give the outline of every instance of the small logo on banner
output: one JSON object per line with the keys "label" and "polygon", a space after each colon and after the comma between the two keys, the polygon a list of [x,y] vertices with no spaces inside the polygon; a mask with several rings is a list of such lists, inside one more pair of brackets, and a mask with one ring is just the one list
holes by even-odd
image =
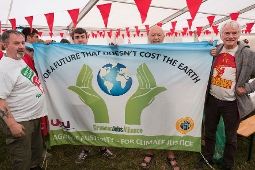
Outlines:
{"label": "small logo on banner", "polygon": [[190,117],[187,117],[179,119],[176,123],[176,127],[177,131],[178,131],[183,134],[186,134],[191,131],[194,127],[194,122]]}

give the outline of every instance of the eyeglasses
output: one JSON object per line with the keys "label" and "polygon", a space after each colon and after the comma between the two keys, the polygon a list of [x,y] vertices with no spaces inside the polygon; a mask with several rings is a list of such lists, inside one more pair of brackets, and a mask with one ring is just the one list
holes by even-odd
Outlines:
{"label": "eyeglasses", "polygon": [[27,46],[26,45],[26,50],[30,52],[34,52],[34,49]]}

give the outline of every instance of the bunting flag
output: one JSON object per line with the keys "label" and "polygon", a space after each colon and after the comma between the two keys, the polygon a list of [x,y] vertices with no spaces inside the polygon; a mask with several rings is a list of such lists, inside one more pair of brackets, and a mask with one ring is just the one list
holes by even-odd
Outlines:
{"label": "bunting flag", "polygon": [[250,23],[246,23],[246,30],[251,30],[254,24],[254,22]]}
{"label": "bunting flag", "polygon": [[186,34],[188,29],[186,26],[185,28],[181,28],[183,29],[183,33]]}
{"label": "bunting flag", "polygon": [[139,12],[140,12],[140,16],[141,16],[142,23],[144,23],[147,17],[148,9],[149,11],[150,5],[152,0],[134,0]]}
{"label": "bunting flag", "polygon": [[201,25],[200,27],[196,27],[197,29],[197,35],[200,36],[202,31],[202,27],[203,28]]}
{"label": "bunting flag", "polygon": [[38,34],[41,38],[43,33],[44,32],[40,32],[39,30]]}
{"label": "bunting flag", "polygon": [[49,32],[50,37],[52,38],[53,34],[52,32]]}
{"label": "bunting flag", "polygon": [[214,22],[215,16],[207,16],[208,21],[210,26],[212,26],[213,22]]}
{"label": "bunting flag", "polygon": [[64,34],[64,33],[61,32],[59,33],[61,38],[63,38]]}
{"label": "bunting flag", "polygon": [[33,20],[33,16],[28,16],[24,18],[27,20],[27,21],[30,27],[30,33],[32,33],[33,29],[32,24]]}
{"label": "bunting flag", "polygon": [[172,21],[171,23],[173,31],[174,29],[175,31],[175,29],[177,22],[178,21]]}
{"label": "bunting flag", "polygon": [[218,25],[214,25],[213,27],[212,25],[212,28],[215,34],[218,35],[219,31],[218,29]]}
{"label": "bunting flag", "polygon": [[14,30],[16,30],[16,19],[14,17],[13,19],[9,19],[10,22],[12,26],[13,31]]}
{"label": "bunting flag", "polygon": [[189,31],[189,35],[192,36],[193,35],[193,31]]}
{"label": "bunting flag", "polygon": [[77,25],[78,18],[79,12],[79,8],[77,9],[67,10],[72,20],[73,24],[73,29],[75,29]]}
{"label": "bunting flag", "polygon": [[230,15],[230,19],[236,21],[239,15],[239,12],[234,12],[236,13],[231,13]]}
{"label": "bunting flag", "polygon": [[186,0],[187,6],[189,10],[192,20],[194,20],[195,17],[202,2],[202,0]]}
{"label": "bunting flag", "polygon": [[46,18],[49,29],[52,34],[53,25],[54,21],[54,13],[47,13],[49,14],[44,14]]}
{"label": "bunting flag", "polygon": [[188,25],[190,30],[191,30],[191,26],[192,26],[193,19],[187,19]]}
{"label": "bunting flag", "polygon": [[97,7],[99,10],[101,14],[102,18],[104,22],[105,28],[107,28],[108,20],[111,8],[112,3],[106,3],[108,4],[97,5]]}
{"label": "bunting flag", "polygon": [[162,23],[160,22],[159,22],[156,24],[160,27],[162,27]]}

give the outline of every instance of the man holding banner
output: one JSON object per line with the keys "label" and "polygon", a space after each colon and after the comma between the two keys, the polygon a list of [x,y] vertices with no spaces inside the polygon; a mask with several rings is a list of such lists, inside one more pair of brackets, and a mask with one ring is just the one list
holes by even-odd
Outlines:
{"label": "man holding banner", "polygon": [[[72,31],[72,39],[75,45],[76,44],[87,44],[88,40],[87,33],[85,29],[81,28],[77,28]],[[81,147],[83,148],[82,151],[78,157],[75,161],[75,163],[81,163],[86,159],[90,152],[88,146],[84,145]],[[113,159],[117,156],[114,154],[108,149],[105,146],[101,146],[99,150],[100,154],[101,154],[105,157],[109,159]]]}
{"label": "man holding banner", "polygon": [[[156,25],[151,28],[148,36],[148,40],[150,44],[158,44],[163,43],[165,37],[164,32],[162,28]],[[171,150],[167,150],[167,156],[166,161],[168,165],[169,165],[171,169],[175,170],[179,170],[180,168],[174,155],[174,152]],[[145,155],[142,161],[141,166],[142,168],[147,169],[149,168],[152,162],[154,157],[153,150],[147,150]]]}
{"label": "man holding banner", "polygon": [[220,30],[220,36],[223,42],[224,43],[217,46],[217,57],[214,58],[213,65],[211,68],[211,72],[204,110],[205,118],[205,148],[203,154],[205,159],[202,158],[199,162],[195,164],[195,168],[201,168],[207,162],[212,163],[212,157],[214,152],[217,127],[221,116],[223,117],[225,128],[226,140],[223,158],[222,170],[231,170],[233,166],[237,148],[237,134],[236,132],[239,126],[240,118],[243,118],[253,111],[255,107],[248,94],[255,91],[255,81],[249,82],[250,77],[255,75],[255,53],[249,47],[249,46],[238,40],[240,37],[242,27],[238,22],[230,20],[223,24]]}

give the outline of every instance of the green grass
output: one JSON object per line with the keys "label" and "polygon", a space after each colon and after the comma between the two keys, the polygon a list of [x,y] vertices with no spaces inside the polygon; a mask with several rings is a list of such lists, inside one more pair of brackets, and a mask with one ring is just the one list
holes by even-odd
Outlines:
{"label": "green grass", "polygon": [[[75,164],[74,161],[80,153],[81,147],[72,145],[63,145],[59,146],[53,146],[49,152],[52,153],[53,157],[47,161],[47,170],[137,170],[141,169],[139,165],[142,159],[145,150],[139,149],[111,148],[109,149],[117,155],[116,159],[112,160],[107,159],[98,154],[98,147],[91,146],[91,154],[83,163],[79,164]],[[236,159],[236,163],[233,170],[254,170],[255,164],[254,157],[255,159],[255,153],[252,154],[252,158],[250,163],[246,162],[248,151],[248,146],[249,144],[246,138],[240,137],[238,139],[238,147]],[[182,170],[191,170],[195,169],[193,164],[201,158],[200,153],[183,151],[176,151],[175,153]],[[0,170],[11,170],[11,162],[10,158],[5,142],[2,131],[0,131]],[[150,169],[153,170],[164,170],[169,169],[165,161],[166,156],[166,152],[162,150],[155,150],[155,156],[154,161]],[[217,170],[221,168],[219,165],[212,166]],[[205,167],[204,170],[210,170],[210,167]]]}

